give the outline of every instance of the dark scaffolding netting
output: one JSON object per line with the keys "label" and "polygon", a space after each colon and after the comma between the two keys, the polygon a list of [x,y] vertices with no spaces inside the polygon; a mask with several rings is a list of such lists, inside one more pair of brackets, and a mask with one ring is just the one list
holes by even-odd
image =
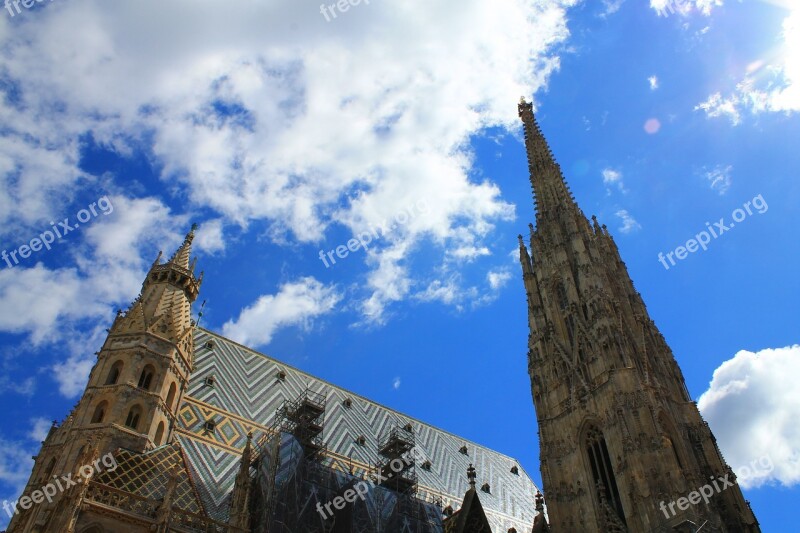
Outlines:
{"label": "dark scaffolding netting", "polygon": [[[318,453],[310,458],[306,456],[304,448],[294,435],[283,431],[260,443],[251,503],[252,533],[378,533],[398,532],[417,533],[439,533],[443,531],[441,508],[436,504],[419,499],[412,493],[400,493],[390,487],[376,485],[373,478],[366,479],[332,468]],[[340,510],[328,505],[333,514],[323,514],[319,511],[339,496],[343,496],[348,489],[356,490],[360,496]]]}

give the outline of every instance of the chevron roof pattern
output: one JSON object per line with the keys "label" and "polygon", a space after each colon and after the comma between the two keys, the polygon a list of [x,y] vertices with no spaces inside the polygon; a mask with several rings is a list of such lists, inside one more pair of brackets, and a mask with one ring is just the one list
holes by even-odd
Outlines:
{"label": "chevron roof pattern", "polygon": [[[443,505],[458,509],[468,488],[466,474],[469,463],[476,467],[479,487],[488,482],[490,492],[480,492],[480,499],[493,530],[504,532],[513,527],[522,532],[531,528],[535,514],[534,496],[537,488],[516,460],[405,415],[315,377],[202,328],[196,328],[194,369],[187,394],[183,397],[177,424],[178,438],[189,462],[196,486],[207,512],[215,519],[226,520],[231,492],[248,432],[253,432],[254,442],[267,432],[282,401],[296,399],[306,388],[327,395],[324,436],[327,458],[335,468],[361,475],[367,474],[378,459],[378,442],[394,427],[410,424],[416,437],[418,457],[426,457],[431,469],[420,468],[423,461],[418,460],[419,496],[429,501],[440,500]],[[206,425],[210,421],[214,423],[213,430]]]}

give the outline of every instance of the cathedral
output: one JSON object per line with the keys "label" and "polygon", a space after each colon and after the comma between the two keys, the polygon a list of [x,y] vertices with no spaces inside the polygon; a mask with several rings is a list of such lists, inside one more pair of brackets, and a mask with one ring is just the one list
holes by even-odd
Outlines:
{"label": "cathedral", "polygon": [[[590,224],[576,204],[534,118],[531,103],[519,103],[537,213],[528,248],[520,235],[520,256],[530,324],[528,365],[541,445],[540,456],[544,497],[517,460],[378,404],[198,326],[190,317],[202,283],[191,256],[194,227],[176,252],[164,262],[160,253],[149,269],[140,294],[126,311],[118,313],[100,350],[81,399],[62,423],[53,425],[37,457],[23,496],[17,503],[7,533],[136,533],[143,532],[228,533],[386,533],[698,532],[758,532],[758,523],[689,394],[677,363],[635,289],[610,233],[593,218]],[[714,496],[692,497],[712,480],[726,483]]]}

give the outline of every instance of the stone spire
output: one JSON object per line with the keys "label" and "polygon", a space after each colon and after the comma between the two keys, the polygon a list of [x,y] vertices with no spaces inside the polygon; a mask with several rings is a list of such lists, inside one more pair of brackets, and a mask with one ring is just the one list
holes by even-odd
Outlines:
{"label": "stone spire", "polygon": [[[178,287],[184,290],[186,296],[192,303],[196,299],[199,292],[199,288],[202,282],[202,272],[199,278],[194,277],[194,267],[196,260],[190,262],[191,256],[191,247],[195,234],[197,228],[197,224],[193,224],[190,231],[185,237],[183,242],[177,250],[165,264],[159,264],[160,252],[155,262],[151,267],[150,272],[144,284],[146,286],[148,282],[154,279],[153,273],[169,273],[173,276],[166,276],[166,279],[170,279],[174,278]],[[155,276],[156,280],[163,280],[165,276]]]}
{"label": "stone spire", "polygon": [[586,221],[566,183],[559,164],[557,163],[549,146],[536,120],[533,110],[532,104],[521,98],[518,108],[518,113],[522,121],[525,141],[531,185],[533,190],[537,224],[540,228],[545,220],[564,223],[568,220],[572,222],[569,229],[575,229],[574,223]]}
{"label": "stone spire", "polygon": [[231,500],[231,504],[229,516],[229,525],[239,528],[247,529],[248,519],[248,507],[251,481],[250,474],[250,469],[252,458],[252,433],[248,433],[247,440],[240,460],[239,469],[235,481]]}
{"label": "stone spire", "polygon": [[607,228],[594,217],[590,223],[578,207],[534,117],[532,105],[522,100],[518,107],[524,130],[531,182],[535,198],[536,227],[530,227],[530,254],[520,236],[520,260],[528,306],[529,331],[528,368],[540,435],[542,480],[548,496],[549,521],[559,530],[592,532],[607,531],[650,531],[690,519],[725,525],[722,531],[758,531],[757,524],[738,487],[718,495],[719,505],[713,508],[699,507],[668,520],[651,499],[677,500],[713,474],[722,475],[729,471],[705,422],[690,397],[675,358],[648,313]]}
{"label": "stone spire", "polygon": [[193,224],[190,231],[186,236],[182,244],[169,260],[168,263],[188,270],[190,265],[189,264],[191,253],[191,246],[197,226],[197,224]]}
{"label": "stone spire", "polygon": [[197,298],[202,281],[202,272],[198,278],[193,273],[194,261],[190,265],[191,247],[196,226],[194,225],[180,246],[167,262],[162,264],[160,260],[163,253],[159,252],[143,283],[141,292],[125,313],[119,315],[112,326],[112,332],[119,333],[149,332],[173,341],[180,341],[189,335],[192,328],[191,305]]}

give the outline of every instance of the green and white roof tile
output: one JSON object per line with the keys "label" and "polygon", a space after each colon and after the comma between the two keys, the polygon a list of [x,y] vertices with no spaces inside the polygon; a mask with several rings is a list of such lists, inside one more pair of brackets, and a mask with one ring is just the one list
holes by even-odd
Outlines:
{"label": "green and white roof tile", "polygon": [[[417,443],[417,457],[424,456],[430,461],[430,471],[417,467],[420,497],[432,501],[437,499],[457,511],[468,488],[466,473],[471,462],[478,472],[477,487],[489,483],[490,493],[480,492],[480,500],[494,532],[504,532],[513,526],[518,531],[529,530],[534,521],[536,485],[514,459],[417,420],[320,379],[202,328],[195,330],[195,365],[189,389],[182,400],[177,426],[177,436],[185,453],[198,492],[207,512],[217,520],[227,520],[230,496],[238,469],[240,455],[250,431],[256,443],[268,430],[283,400],[294,400],[307,389],[328,397],[324,423],[324,438],[328,459],[338,468],[364,474],[376,460],[379,440],[395,427],[411,424]],[[207,420],[216,424],[211,432],[206,427]],[[363,445],[356,441],[361,435],[366,439]],[[206,378],[214,378],[210,385]]]}

